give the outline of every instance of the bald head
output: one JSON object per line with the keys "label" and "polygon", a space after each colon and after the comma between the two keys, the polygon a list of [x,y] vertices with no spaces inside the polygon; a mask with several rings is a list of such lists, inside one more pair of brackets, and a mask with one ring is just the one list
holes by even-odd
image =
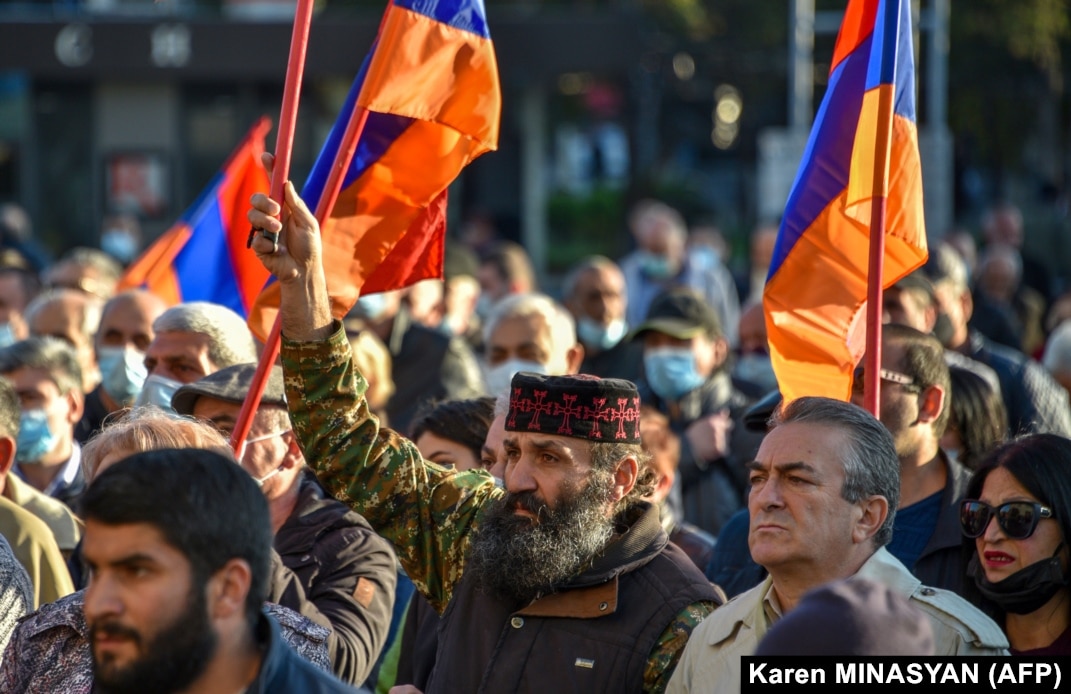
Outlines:
{"label": "bald head", "polygon": [[128,347],[144,353],[153,339],[152,323],[167,309],[167,304],[155,294],[140,288],[119,293],[106,303],[102,311],[100,323],[95,342],[97,348],[104,346],[124,348]]}
{"label": "bald head", "polygon": [[103,302],[99,298],[78,290],[64,288],[51,290],[37,296],[28,306],[26,312],[26,322],[31,336],[52,336],[67,342],[76,352],[85,382],[84,386],[87,392],[95,387],[98,377],[93,342],[100,320]]}

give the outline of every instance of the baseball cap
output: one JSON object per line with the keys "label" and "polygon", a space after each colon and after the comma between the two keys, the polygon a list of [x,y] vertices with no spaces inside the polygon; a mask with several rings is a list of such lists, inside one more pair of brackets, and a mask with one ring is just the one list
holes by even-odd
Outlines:
{"label": "baseball cap", "polygon": [[692,289],[680,287],[668,290],[657,296],[651,303],[644,322],[634,329],[630,339],[634,339],[649,331],[659,332],[675,338],[685,340],[701,334],[716,336],[722,336],[722,329],[717,314],[701,295]]}

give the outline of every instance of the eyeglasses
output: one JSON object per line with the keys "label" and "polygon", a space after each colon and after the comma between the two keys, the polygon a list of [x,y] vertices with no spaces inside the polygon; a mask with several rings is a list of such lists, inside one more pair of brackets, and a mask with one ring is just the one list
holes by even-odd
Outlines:
{"label": "eyeglasses", "polygon": [[[916,383],[913,377],[891,370],[883,368],[879,370],[879,379],[889,382],[898,384],[909,390],[921,391],[921,389]],[[859,366],[854,369],[853,376],[853,388],[863,389],[865,374],[865,367]]]}
{"label": "eyeglasses", "polygon": [[960,520],[963,534],[969,538],[978,538],[984,534],[995,513],[1000,528],[1008,538],[1020,540],[1030,537],[1035,531],[1040,520],[1053,517],[1052,509],[1035,502],[1019,501],[1007,502],[995,508],[981,501],[968,499],[961,502],[960,511]]}

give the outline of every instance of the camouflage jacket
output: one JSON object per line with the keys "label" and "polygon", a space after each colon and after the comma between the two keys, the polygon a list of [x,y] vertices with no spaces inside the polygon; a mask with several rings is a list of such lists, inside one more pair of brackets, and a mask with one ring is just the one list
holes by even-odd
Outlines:
{"label": "camouflage jacket", "polygon": [[[472,537],[485,505],[505,493],[485,470],[458,472],[424,460],[414,444],[390,429],[380,429],[377,418],[369,412],[364,396],[368,385],[353,363],[351,347],[338,324],[330,339],[318,342],[297,342],[282,338],[281,354],[291,422],[307,461],[329,492],[365,517],[377,532],[392,543],[402,564],[414,584],[441,615],[461,578]],[[653,649],[644,676],[644,691],[662,692],[694,627],[714,609],[714,603],[704,601],[686,607],[670,624]]]}

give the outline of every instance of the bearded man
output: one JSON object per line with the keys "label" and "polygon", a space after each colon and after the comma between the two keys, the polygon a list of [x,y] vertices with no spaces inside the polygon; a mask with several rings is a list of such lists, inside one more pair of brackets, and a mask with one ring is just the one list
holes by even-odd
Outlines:
{"label": "bearded man", "polygon": [[721,602],[718,591],[665,535],[656,509],[642,499],[651,489],[639,432],[639,395],[632,382],[583,376],[545,376],[524,371],[513,376],[505,425],[505,491],[484,470],[456,471],[423,460],[414,444],[378,424],[363,397],[367,384],[352,362],[352,352],[341,325],[330,314],[317,222],[288,183],[286,227],[277,218],[282,206],[261,194],[255,195],[248,219],[262,232],[252,248],[281,284],[282,357],[290,418],[303,450],[326,488],[361,514],[394,546],[409,578],[443,616],[436,662],[426,692],[574,691],[662,692],[694,627]]}

